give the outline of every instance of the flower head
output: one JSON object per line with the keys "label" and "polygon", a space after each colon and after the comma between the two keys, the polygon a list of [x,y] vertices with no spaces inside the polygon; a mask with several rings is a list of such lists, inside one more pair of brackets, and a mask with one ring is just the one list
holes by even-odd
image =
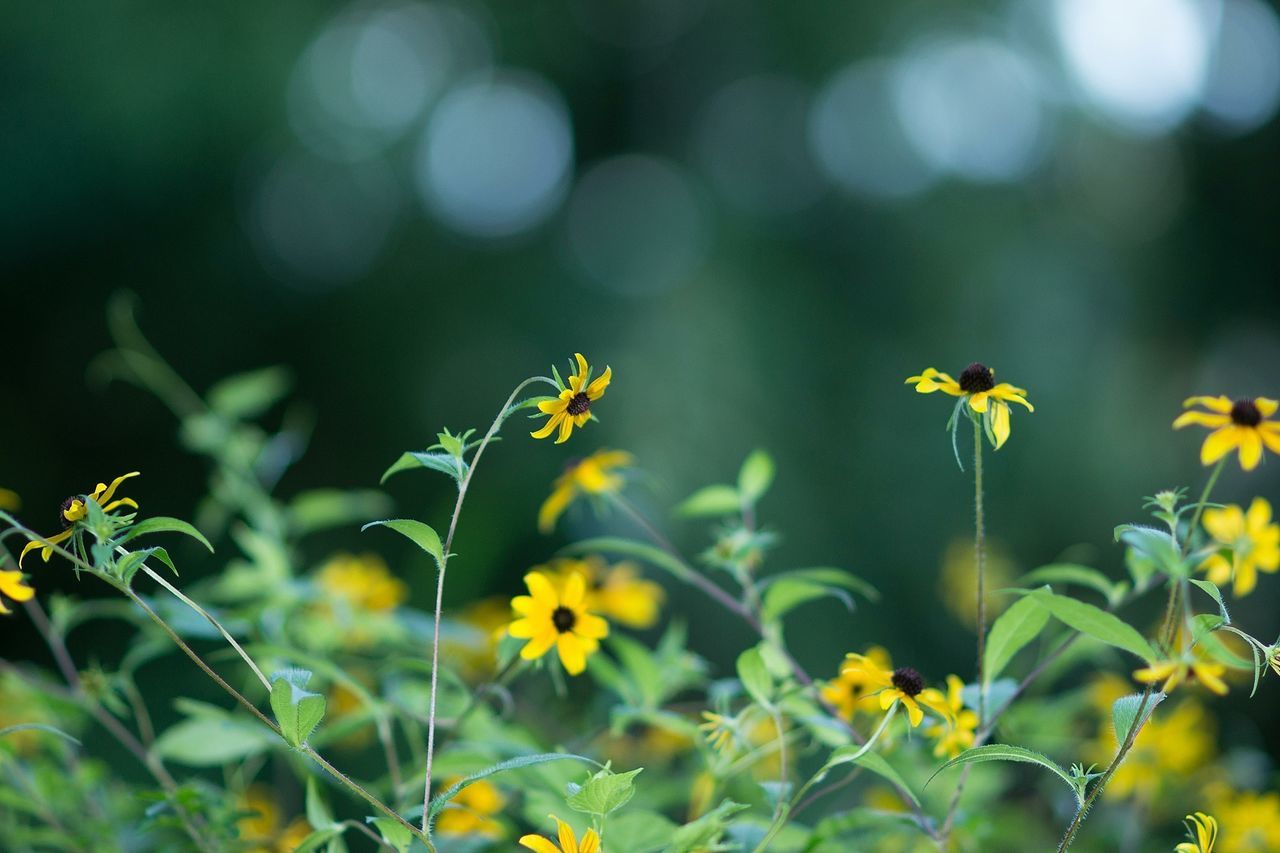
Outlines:
{"label": "flower head", "polygon": [[[820,691],[821,698],[838,712],[842,718],[850,721],[857,712],[872,713],[880,707],[875,693],[882,685],[880,681],[870,675],[867,669],[842,666],[837,678],[825,684]],[[883,647],[873,646],[866,651],[866,658],[873,663],[878,671],[891,671],[893,667],[889,653]]]}
{"label": "flower head", "polygon": [[1198,658],[1185,657],[1177,659],[1168,659],[1155,662],[1134,672],[1133,677],[1139,682],[1153,684],[1163,681],[1162,692],[1170,693],[1184,681],[1189,679],[1198,682],[1218,695],[1225,695],[1229,690],[1221,676],[1226,672],[1223,664],[1203,660]]}
{"label": "flower head", "polygon": [[[502,834],[502,825],[494,817],[502,812],[506,802],[505,797],[493,784],[485,780],[479,780],[463,788],[452,798],[436,820],[435,831],[443,835],[482,835],[496,838]],[[461,777],[443,780],[442,786],[447,789],[459,782]]]}
{"label": "flower head", "polygon": [[600,450],[583,459],[572,461],[555,481],[550,495],[544,502],[539,510],[538,527],[541,532],[548,533],[552,531],[560,515],[581,495],[599,495],[615,493],[623,487],[624,480],[618,471],[631,465],[633,461],[632,455],[624,451]]}
{"label": "flower head", "polygon": [[59,521],[64,529],[59,533],[46,539],[36,539],[27,543],[19,558],[20,565],[27,553],[40,548],[42,561],[48,562],[53,552],[53,547],[72,537],[75,524],[87,518],[89,510],[85,499],[91,499],[100,506],[104,513],[109,513],[122,507],[137,509],[139,504],[127,497],[115,498],[116,491],[125,480],[138,476],[140,472],[131,472],[114,479],[110,485],[99,482],[91,494],[68,497],[59,508]]}
{"label": "flower head", "polygon": [[920,375],[909,377],[905,383],[915,385],[917,393],[930,393],[940,391],[952,396],[965,398],[970,409],[983,417],[996,449],[1002,447],[1010,435],[1010,403],[1017,403],[1034,412],[1034,408],[1026,398],[1026,390],[1007,383],[995,383],[994,370],[976,361],[963,370],[958,380],[931,367],[924,370]]}
{"label": "flower head", "polygon": [[539,835],[529,834],[522,836],[519,840],[519,844],[538,853],[600,853],[601,849],[599,836],[594,829],[588,829],[579,843],[572,828],[554,815],[549,815],[557,824],[558,845]]}
{"label": "flower head", "polygon": [[638,567],[626,561],[610,566],[602,558],[593,555],[582,559],[561,558],[551,561],[544,571],[553,581],[558,589],[564,589],[571,574],[581,574],[586,590],[584,607],[609,619],[635,629],[651,628],[658,620],[661,605],[665,599],[665,592],[659,584],[643,578]]}
{"label": "flower head", "polygon": [[948,675],[947,680],[948,688],[946,703],[951,713],[951,720],[925,729],[926,736],[935,739],[934,756],[939,758],[943,757],[954,758],[974,744],[976,729],[979,723],[978,715],[973,711],[965,708],[963,697],[964,682],[957,675]]}
{"label": "flower head", "polygon": [[706,738],[710,747],[717,752],[723,753],[733,746],[737,738],[737,720],[730,716],[703,710],[702,716],[705,721],[698,726]]}
{"label": "flower head", "polygon": [[888,710],[895,702],[900,702],[907,712],[911,726],[916,727],[922,722],[924,714],[921,705],[929,709],[944,719],[950,721],[951,711],[944,696],[936,688],[925,688],[923,676],[916,670],[909,667],[901,667],[890,672],[880,666],[868,656],[850,653],[842,665],[841,674],[855,674],[866,679],[878,697],[881,709]]}
{"label": "flower head", "polygon": [[608,635],[608,624],[604,619],[587,611],[585,604],[586,585],[581,575],[574,574],[569,577],[562,592],[558,592],[545,574],[533,570],[523,578],[531,594],[513,597],[511,607],[519,616],[508,627],[507,631],[513,637],[529,640],[521,650],[521,657],[527,660],[540,658],[555,645],[561,661],[570,675],[580,674],[585,669],[586,656],[598,650],[599,640]]}
{"label": "flower head", "polygon": [[1233,594],[1238,597],[1248,595],[1256,587],[1258,570],[1273,573],[1280,569],[1280,527],[1272,522],[1272,507],[1265,498],[1255,497],[1246,513],[1239,505],[1205,509],[1203,524],[1216,543],[1231,551],[1229,559],[1221,553],[1214,553],[1201,564],[1200,569],[1207,572],[1209,580],[1220,586],[1233,580]]}
{"label": "flower head", "polygon": [[592,416],[591,405],[603,395],[611,380],[611,368],[607,367],[599,377],[592,381],[590,365],[582,354],[575,352],[576,370],[570,377],[566,388],[556,376],[561,388],[558,398],[546,400],[538,404],[539,411],[551,417],[543,427],[531,433],[534,438],[546,438],[558,429],[557,444],[567,441],[574,427],[582,427]]}
{"label": "flower head", "polygon": [[1206,438],[1201,449],[1201,464],[1211,465],[1236,449],[1241,467],[1247,471],[1255,469],[1263,457],[1263,447],[1280,454],[1280,421],[1270,420],[1280,406],[1280,402],[1267,398],[1243,398],[1233,401],[1227,397],[1195,396],[1183,402],[1184,409],[1199,406],[1202,410],[1193,409],[1182,414],[1172,423],[1175,430],[1194,423],[1214,430]]}
{"label": "flower head", "polygon": [[1203,812],[1197,812],[1186,816],[1185,821],[1187,828],[1187,833],[1191,841],[1180,843],[1174,848],[1174,853],[1212,853],[1218,834],[1218,824],[1215,818]]}
{"label": "flower head", "polygon": [[34,589],[26,585],[24,576],[22,572],[15,570],[10,571],[0,570],[0,610],[0,614],[9,615],[12,611],[5,606],[4,597],[16,602],[23,602],[31,599],[34,595]]}

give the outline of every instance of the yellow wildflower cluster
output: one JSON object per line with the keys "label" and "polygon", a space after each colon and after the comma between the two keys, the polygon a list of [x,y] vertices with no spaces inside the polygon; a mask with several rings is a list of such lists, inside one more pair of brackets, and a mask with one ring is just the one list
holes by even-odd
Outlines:
{"label": "yellow wildflower cluster", "polygon": [[343,553],[333,556],[316,573],[315,580],[320,589],[329,597],[337,600],[354,609],[379,613],[393,610],[407,599],[408,589],[404,582],[392,575],[383,559],[375,554],[352,555]]}

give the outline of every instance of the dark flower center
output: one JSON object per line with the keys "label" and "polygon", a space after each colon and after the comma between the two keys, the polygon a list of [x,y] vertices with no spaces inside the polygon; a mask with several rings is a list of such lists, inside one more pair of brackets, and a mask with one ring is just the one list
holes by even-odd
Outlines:
{"label": "dark flower center", "polygon": [[915,697],[923,690],[924,684],[923,678],[917,670],[909,667],[905,667],[894,670],[891,679],[893,685],[908,697]]}
{"label": "dark flower center", "polygon": [[572,630],[576,622],[576,616],[573,610],[563,606],[559,606],[551,613],[551,620],[554,626],[559,633],[566,633]]}
{"label": "dark flower center", "polygon": [[58,517],[62,528],[65,529],[71,527],[73,522],[67,518],[66,513],[72,506],[76,502],[81,499],[76,496],[72,496],[64,500],[60,506]]}
{"label": "dark flower center", "polygon": [[992,370],[981,363],[975,362],[969,365],[960,375],[958,383],[962,390],[968,393],[977,393],[991,390],[995,385]]}
{"label": "dark flower center", "polygon": [[590,407],[590,400],[584,392],[578,392],[569,401],[565,410],[571,415],[576,416],[586,413]]}
{"label": "dark flower center", "polygon": [[1240,399],[1235,402],[1230,413],[1231,420],[1237,425],[1249,427],[1256,427],[1262,420],[1262,414],[1257,406],[1251,399]]}

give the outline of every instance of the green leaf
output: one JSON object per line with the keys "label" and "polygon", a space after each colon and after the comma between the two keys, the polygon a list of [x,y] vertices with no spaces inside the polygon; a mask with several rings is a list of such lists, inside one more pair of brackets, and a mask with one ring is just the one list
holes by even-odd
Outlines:
{"label": "green leaf", "polygon": [[[344,834],[345,827],[338,825],[315,830],[307,835],[294,849],[294,853],[308,853],[318,849],[322,846],[334,842]],[[337,842],[340,846],[342,842]]]}
{"label": "green leaf", "polygon": [[1054,563],[1037,568],[1025,575],[1016,582],[1020,586],[1029,586],[1047,583],[1056,583],[1073,584],[1093,589],[1099,592],[1108,602],[1112,602],[1116,585],[1100,571],[1083,565],[1068,563]]}
{"label": "green leaf", "polygon": [[835,597],[841,600],[851,612],[854,608],[853,599],[846,591],[799,579],[784,579],[768,586],[763,597],[761,617],[766,624],[779,620],[792,610],[808,602],[827,597]]}
{"label": "green leaf", "polygon": [[825,586],[842,588],[858,594],[871,601],[878,601],[880,597],[878,590],[868,582],[842,569],[830,567],[815,567],[788,571],[769,576],[762,580],[759,586],[763,589],[782,580],[804,580]]}
{"label": "green leaf", "polygon": [[[1143,705],[1143,694],[1130,694],[1119,698],[1114,701],[1112,709],[1112,718],[1117,745],[1122,744],[1128,736],[1129,732],[1137,718],[1139,707]],[[1159,692],[1152,692],[1146,701],[1139,727],[1145,725],[1156,706],[1166,698],[1166,694]]]}
{"label": "green leaf", "polygon": [[390,501],[383,493],[372,490],[347,490],[324,488],[301,492],[289,502],[288,509],[291,525],[301,534],[346,525],[388,512],[390,507]]}
{"label": "green leaf", "polygon": [[457,793],[476,782],[501,772],[559,760],[577,760],[600,767],[599,763],[589,758],[580,755],[567,753],[541,753],[516,757],[503,761],[465,777],[432,799],[428,811],[429,821],[433,822],[440,812]]}
{"label": "green leaf", "polygon": [[312,674],[305,670],[286,670],[273,674],[270,701],[272,708],[286,741],[295,747],[302,747],[324,717],[327,702],[323,695],[307,691],[305,687]]}
{"label": "green leaf", "polygon": [[743,501],[737,490],[727,485],[711,485],[698,490],[676,507],[675,512],[679,516],[691,518],[700,517],[715,517],[735,515],[741,512]]}
{"label": "green leaf", "polygon": [[644,768],[639,768],[625,773],[614,773],[606,769],[599,771],[566,800],[569,807],[577,811],[603,817],[625,805],[635,794],[634,779]]}
{"label": "green leaf", "polygon": [[738,677],[747,693],[759,704],[766,708],[772,708],[773,682],[759,648],[752,647],[740,654],[736,664]]}
{"label": "green leaf", "polygon": [[23,723],[0,728],[0,737],[13,733],[25,731],[39,731],[55,735],[65,739],[78,746],[82,745],[80,741],[71,735],[53,726],[39,723]]}
{"label": "green leaf", "polygon": [[1072,628],[1098,640],[1131,653],[1149,662],[1156,659],[1157,655],[1145,638],[1132,627],[1115,616],[1099,608],[1072,598],[1055,594],[1045,589],[1040,589],[1030,595],[1044,606],[1053,616]]}
{"label": "green leaf", "polygon": [[161,516],[146,519],[133,525],[117,540],[117,544],[124,544],[143,535],[148,535],[153,533],[170,532],[180,533],[197,540],[202,544],[212,553],[213,547],[204,535],[192,525],[179,519]]}
{"label": "green leaf", "polygon": [[321,796],[315,776],[308,776],[306,782],[305,812],[308,823],[314,828],[318,829],[331,827],[335,822],[334,817]]}
{"label": "green leaf", "polygon": [[443,473],[459,481],[465,475],[467,466],[463,460],[450,454],[432,451],[424,452],[404,452],[399,459],[389,467],[380,479],[380,483],[384,483],[393,475],[402,471],[420,468],[425,468]]}
{"label": "green leaf", "polygon": [[767,492],[775,476],[775,465],[771,456],[765,450],[757,449],[748,456],[740,470],[738,478],[738,490],[744,503],[752,506]]}
{"label": "green leaf", "polygon": [[671,820],[660,814],[651,811],[637,810],[628,810],[628,812],[610,819],[608,823],[608,832],[614,838],[625,839],[628,851],[653,851],[666,849],[676,826]]}
{"label": "green leaf", "polygon": [[1123,542],[1154,563],[1161,570],[1173,577],[1186,576],[1185,564],[1178,546],[1167,531],[1140,525],[1125,524],[1116,527],[1114,533],[1116,540]]}
{"label": "green leaf", "polygon": [[992,625],[986,642],[984,668],[984,676],[988,685],[995,679],[1019,651],[1038,636],[1050,619],[1050,612],[1032,596],[1026,596],[1016,601],[996,619]]}
{"label": "green leaf", "polygon": [[413,837],[408,828],[399,822],[387,817],[367,817],[366,822],[374,826],[378,831],[383,841],[399,853],[408,853]]}
{"label": "green leaf", "polygon": [[1193,578],[1189,578],[1190,583],[1198,587],[1212,598],[1218,605],[1223,623],[1230,624],[1230,616],[1222,595],[1220,590],[1217,585],[1207,580]]}
{"label": "green leaf", "polygon": [[562,550],[566,553],[602,552],[631,556],[645,561],[658,568],[664,569],[679,579],[686,579],[689,570],[680,560],[661,548],[644,543],[619,537],[598,537],[575,543]]}
{"label": "green leaf", "polygon": [[273,366],[227,377],[211,387],[206,396],[209,407],[222,416],[235,419],[248,419],[260,415],[287,395],[292,384],[289,371],[281,366]]}
{"label": "green leaf", "polygon": [[408,519],[388,519],[368,523],[361,528],[362,532],[374,526],[385,526],[399,533],[412,541],[434,558],[438,567],[443,568],[444,564],[443,548],[439,536],[431,526],[419,521]]}
{"label": "green leaf", "polygon": [[274,734],[261,724],[233,718],[220,711],[216,715],[210,714],[190,718],[169,728],[156,739],[153,750],[158,757],[194,767],[213,767],[241,760],[265,751],[278,742]]}
{"label": "green leaf", "polygon": [[852,759],[852,763],[862,767],[882,777],[896,787],[899,793],[904,794],[917,806],[921,805],[919,800],[902,778],[882,756],[874,752],[865,752],[864,754]]}
{"label": "green leaf", "polygon": [[1009,761],[1035,764],[1049,770],[1065,782],[1071,789],[1079,805],[1083,803],[1083,792],[1081,787],[1068,772],[1044,755],[1021,747],[1003,744],[991,744],[970,749],[939,767],[926,783],[926,786],[941,772],[955,766],[993,761]]}
{"label": "green leaf", "polygon": [[716,808],[699,818],[677,829],[672,836],[669,853],[691,853],[695,851],[724,849],[719,846],[719,842],[728,824],[729,818],[749,806],[725,799]]}

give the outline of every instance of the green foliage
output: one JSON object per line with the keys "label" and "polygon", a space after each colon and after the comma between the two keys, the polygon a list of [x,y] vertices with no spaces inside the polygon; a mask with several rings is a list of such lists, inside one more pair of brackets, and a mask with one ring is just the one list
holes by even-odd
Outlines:
{"label": "green foliage", "polygon": [[325,715],[326,703],[324,696],[305,690],[312,674],[306,670],[290,669],[277,672],[272,676],[270,699],[272,709],[281,728],[282,735],[291,746],[298,748],[304,746]]}
{"label": "green foliage", "polygon": [[628,803],[635,794],[635,778],[644,768],[639,768],[623,773],[614,773],[606,767],[594,774],[589,780],[568,796],[566,802],[572,809],[599,817],[605,817]]}
{"label": "green foliage", "polygon": [[934,776],[950,768],[964,764],[973,764],[997,761],[1019,762],[1033,764],[1047,769],[1070,787],[1078,803],[1084,803],[1084,782],[1071,774],[1043,754],[1021,747],[1004,744],[991,744],[970,749],[944,764],[935,771]]}
{"label": "green foliage", "polygon": [[1054,617],[1075,630],[1100,641],[1129,652],[1146,661],[1154,661],[1158,656],[1147,641],[1132,627],[1115,616],[1090,604],[1071,598],[1052,593],[1047,587],[1031,593],[1031,597]]}
{"label": "green foliage", "polygon": [[440,538],[434,529],[425,523],[409,519],[390,519],[370,522],[362,527],[362,531],[374,526],[385,526],[399,533],[411,541],[424,551],[433,557],[438,567],[443,569],[445,557]]}

